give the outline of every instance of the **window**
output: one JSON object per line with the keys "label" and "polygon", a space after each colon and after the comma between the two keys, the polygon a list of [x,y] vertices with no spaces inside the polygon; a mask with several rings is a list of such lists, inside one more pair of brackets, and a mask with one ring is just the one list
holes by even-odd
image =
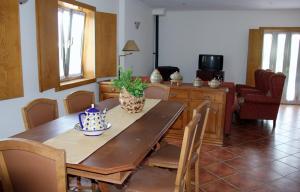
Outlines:
{"label": "window", "polygon": [[63,1],[59,1],[57,21],[58,29],[58,43],[59,47],[58,51],[59,63],[59,78],[60,82],[59,87],[55,90],[62,90],[89,83],[95,82],[95,8],[85,4],[78,2],[67,3]]}
{"label": "window", "polygon": [[59,67],[60,79],[61,81],[68,80],[76,78],[83,78],[83,68],[82,63],[84,36],[85,17],[85,13],[75,10],[67,8],[61,7],[58,10],[58,26],[59,48]]}
{"label": "window", "polygon": [[73,0],[36,0],[36,19],[38,56],[39,78],[39,84],[41,92],[55,88],[56,91],[63,90],[87,84],[96,82],[96,77],[108,77],[113,76],[110,69],[116,69],[116,28],[117,18],[115,14],[97,12],[95,7]]}
{"label": "window", "polygon": [[264,31],[263,42],[262,65],[262,69],[270,69],[276,72],[283,72],[286,76],[285,87],[282,99],[284,103],[296,103],[294,104],[300,103],[299,86],[300,85],[296,86],[296,84],[300,78],[300,74],[296,72],[300,70],[300,57],[299,53],[300,39],[300,31],[283,31],[285,30],[277,31]]}

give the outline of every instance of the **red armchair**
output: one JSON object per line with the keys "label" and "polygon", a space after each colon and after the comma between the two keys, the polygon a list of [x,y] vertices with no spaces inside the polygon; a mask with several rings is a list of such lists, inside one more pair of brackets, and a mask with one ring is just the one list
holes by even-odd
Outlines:
{"label": "red armchair", "polygon": [[265,86],[261,83],[262,81],[263,72],[264,74],[265,70],[261,69],[257,69],[255,72],[254,77],[255,75],[255,86],[251,86],[243,84],[237,84],[236,87],[236,91],[238,94],[239,95],[245,91],[248,92],[256,92],[263,91],[264,87]]}
{"label": "red armchair", "polygon": [[271,70],[267,69],[268,70],[259,69],[255,71],[255,87],[246,85],[238,84],[236,85],[236,89],[238,96],[242,96],[246,94],[259,94],[263,95],[267,93],[269,89],[268,80],[270,76],[274,74]]}
{"label": "red armchair", "polygon": [[273,127],[277,126],[276,125],[277,114],[278,112],[282,94],[285,80],[285,75],[281,73],[276,73],[276,74],[268,72],[267,76],[268,78],[264,84],[268,91],[264,95],[260,94],[246,94],[240,97],[239,98],[239,117],[242,119],[262,119],[273,120]]}

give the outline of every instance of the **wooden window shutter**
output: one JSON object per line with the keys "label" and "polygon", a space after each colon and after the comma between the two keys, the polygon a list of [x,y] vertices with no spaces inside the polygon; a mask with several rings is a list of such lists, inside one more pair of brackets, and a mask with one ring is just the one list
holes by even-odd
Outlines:
{"label": "wooden window shutter", "polygon": [[19,0],[8,0],[6,1],[1,1],[0,6],[0,100],[14,98],[23,96],[23,90],[22,69],[21,58],[20,35],[19,10]]}
{"label": "wooden window shutter", "polygon": [[109,77],[116,76],[117,64],[117,28],[117,18],[116,14],[107,13],[103,13],[97,12],[96,15],[96,41],[95,39],[96,45],[95,44],[96,50],[96,77]]}
{"label": "wooden window shutter", "polygon": [[260,69],[261,67],[262,59],[263,39],[263,35],[262,30],[258,29],[250,29],[249,31],[248,50],[247,69],[247,75],[246,84],[249,85],[254,86],[255,84],[254,74],[255,70]]}
{"label": "wooden window shutter", "polygon": [[37,34],[38,61],[39,73],[39,83],[41,92],[47,90],[57,87],[59,83],[59,67],[58,44],[58,0],[36,0],[36,12]]}

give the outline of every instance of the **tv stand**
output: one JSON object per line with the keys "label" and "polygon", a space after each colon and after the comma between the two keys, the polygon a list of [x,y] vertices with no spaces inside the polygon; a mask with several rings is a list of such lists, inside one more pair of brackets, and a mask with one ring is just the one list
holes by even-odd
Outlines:
{"label": "tv stand", "polygon": [[224,81],[224,71],[209,71],[197,70],[196,76],[203,80],[204,81],[209,81],[213,79],[214,78],[216,78],[222,81]]}

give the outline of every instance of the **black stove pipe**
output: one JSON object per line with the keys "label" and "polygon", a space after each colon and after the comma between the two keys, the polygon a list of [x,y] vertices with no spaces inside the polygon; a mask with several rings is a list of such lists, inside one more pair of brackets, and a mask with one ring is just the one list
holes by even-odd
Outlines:
{"label": "black stove pipe", "polygon": [[155,54],[154,52],[155,58],[155,69],[159,68],[158,67],[159,50],[159,15],[156,15],[155,18]]}

